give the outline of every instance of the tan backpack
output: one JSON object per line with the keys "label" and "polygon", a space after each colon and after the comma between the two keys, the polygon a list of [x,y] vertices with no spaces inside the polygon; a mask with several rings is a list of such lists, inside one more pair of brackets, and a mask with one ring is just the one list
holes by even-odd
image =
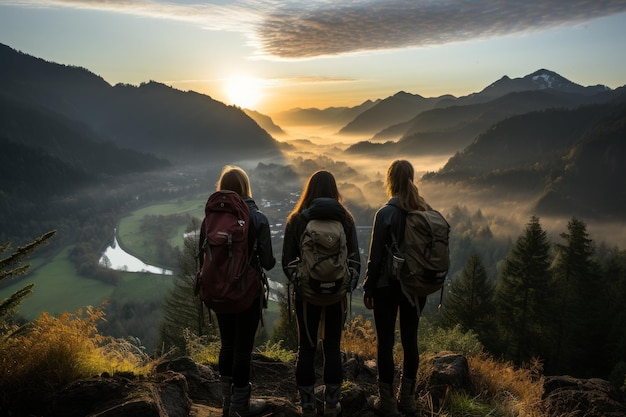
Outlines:
{"label": "tan backpack", "polygon": [[308,221],[305,230],[301,236],[300,245],[301,262],[297,266],[295,289],[310,304],[321,306],[327,306],[338,302],[345,298],[350,282],[350,273],[348,267],[348,253],[346,236],[342,222],[334,220],[327,220],[313,219]]}
{"label": "tan backpack", "polygon": [[418,297],[424,297],[442,289],[448,272],[450,262],[449,245],[450,224],[438,211],[430,209],[425,211],[417,210],[407,212],[404,240],[397,250],[393,250],[394,267],[392,268],[399,279],[403,292],[415,305]]}

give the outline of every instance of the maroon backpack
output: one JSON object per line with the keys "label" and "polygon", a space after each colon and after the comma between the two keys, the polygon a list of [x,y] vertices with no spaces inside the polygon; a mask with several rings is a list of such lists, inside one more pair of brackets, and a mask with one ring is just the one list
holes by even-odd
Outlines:
{"label": "maroon backpack", "polygon": [[203,258],[202,267],[198,276],[198,290],[200,299],[210,308],[219,313],[239,313],[249,308],[259,293],[260,285],[259,275],[255,268],[250,266],[251,255],[249,251],[248,234],[251,223],[250,211],[245,201],[235,192],[224,190],[213,193],[208,199],[205,208],[204,230],[205,232],[203,250],[200,254]]}

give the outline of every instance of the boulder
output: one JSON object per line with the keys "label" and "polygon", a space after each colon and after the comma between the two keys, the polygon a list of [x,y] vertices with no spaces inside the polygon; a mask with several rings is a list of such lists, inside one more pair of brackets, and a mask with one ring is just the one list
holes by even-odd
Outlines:
{"label": "boulder", "polygon": [[588,379],[580,379],[569,376],[549,376],[544,378],[544,387],[543,402],[548,416],[558,416],[565,415],[573,417],[621,417],[626,416],[626,399],[624,393],[612,386],[608,381],[596,378]]}
{"label": "boulder", "polygon": [[[221,387],[218,372],[208,365],[197,364],[189,358],[184,357],[158,363],[150,376],[137,376],[129,373],[107,374],[77,381],[67,386],[46,402],[47,417],[179,417],[204,417],[221,415]],[[614,417],[626,415],[624,393],[614,388],[606,381],[598,379],[578,379],[567,376],[544,378],[543,406],[546,416]],[[297,417],[299,401],[295,379],[295,362],[285,363],[255,354],[252,361],[251,378],[253,385],[252,397],[267,400],[268,414],[277,417]],[[435,411],[439,409],[447,393],[454,391],[474,395],[467,358],[459,353],[442,352],[437,354],[426,354],[421,359],[418,378],[417,397],[431,396],[432,402],[428,405]],[[364,360],[355,354],[345,354],[344,359],[344,382],[341,395],[344,416],[374,417],[374,413],[367,405],[367,398],[377,394],[377,369],[375,360]],[[322,385],[321,369],[317,369],[318,385]],[[323,388],[318,387],[316,394],[323,399]],[[18,416],[30,414],[13,413],[7,415]]]}
{"label": "boulder", "polygon": [[48,415],[52,417],[83,417],[87,416],[100,417],[128,417],[133,416],[156,417],[188,417],[191,410],[192,401],[187,394],[188,386],[185,377],[180,374],[169,371],[162,373],[158,373],[151,377],[139,378],[126,374],[106,375],[77,381],[67,386],[53,398]]}

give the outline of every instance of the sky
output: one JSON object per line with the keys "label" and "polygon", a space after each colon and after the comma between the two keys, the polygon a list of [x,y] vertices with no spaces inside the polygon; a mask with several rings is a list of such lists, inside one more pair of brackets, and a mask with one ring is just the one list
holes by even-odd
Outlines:
{"label": "sky", "polygon": [[144,82],[156,81],[184,91],[191,90],[210,95],[213,99],[270,114],[294,108],[356,106],[367,100],[383,99],[401,91],[428,97],[452,94],[458,97],[479,91],[505,75],[515,79],[544,68],[556,72],[573,82],[583,85],[603,84],[615,89],[626,84],[626,0],[260,0],[209,1],[159,0],[0,0],[0,42],[24,53],[56,63],[83,67],[100,76],[112,85],[119,83],[138,85]]}

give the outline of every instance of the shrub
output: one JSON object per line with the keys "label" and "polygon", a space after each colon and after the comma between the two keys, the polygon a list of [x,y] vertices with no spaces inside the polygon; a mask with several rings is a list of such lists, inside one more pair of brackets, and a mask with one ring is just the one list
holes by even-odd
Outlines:
{"label": "shrub", "polygon": [[127,371],[147,374],[149,359],[140,348],[125,340],[99,335],[96,324],[104,318],[103,308],[91,309],[79,310],[74,314],[64,313],[57,318],[45,312],[25,329],[9,338],[5,338],[0,341],[0,391],[2,404],[8,404],[14,402],[19,404],[19,399],[45,398],[65,385],[76,380],[106,372],[112,373]]}
{"label": "shrub", "polygon": [[364,359],[372,359],[376,358],[377,354],[376,333],[371,321],[365,319],[360,315],[347,323],[343,332],[341,345],[344,351],[356,353]]}
{"label": "shrub", "polygon": [[282,347],[282,341],[275,342],[275,343],[268,340],[262,345],[257,349],[257,352],[269,358],[273,359],[278,360],[285,363],[293,361],[296,355],[294,351],[286,349]]}
{"label": "shrub", "polygon": [[477,354],[483,351],[483,347],[478,338],[477,334],[471,330],[463,332],[458,324],[451,329],[447,329],[433,326],[423,318],[420,323],[418,340],[419,344],[420,352],[429,352],[436,353],[444,351],[452,351],[461,353],[465,355],[470,355]]}
{"label": "shrub", "polygon": [[218,335],[207,335],[199,336],[186,327],[183,331],[183,335],[185,342],[185,354],[192,358],[195,362],[199,363],[208,364],[216,367],[218,363],[221,343]]}

